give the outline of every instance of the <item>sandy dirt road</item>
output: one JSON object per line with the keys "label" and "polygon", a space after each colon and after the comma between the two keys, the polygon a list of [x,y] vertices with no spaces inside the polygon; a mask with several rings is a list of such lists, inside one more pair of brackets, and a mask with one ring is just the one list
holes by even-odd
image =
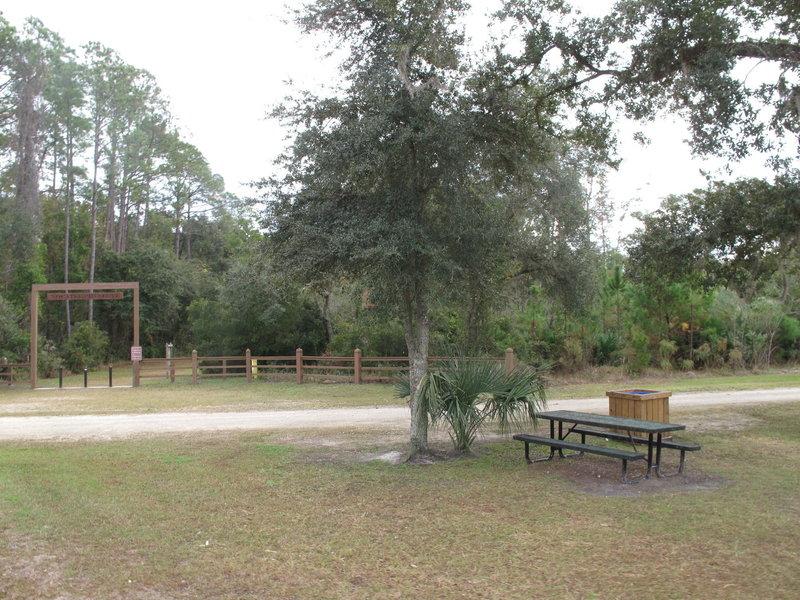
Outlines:
{"label": "sandy dirt road", "polygon": [[[49,440],[108,440],[145,435],[219,431],[320,429],[333,428],[408,427],[409,411],[406,406],[374,408],[341,408],[331,409],[237,412],[190,412],[100,415],[9,417],[0,417],[0,441]],[[781,388],[777,389],[703,393],[683,393],[672,395],[669,408],[674,412],[689,409],[723,405],[792,402],[800,401],[800,388]],[[556,400],[549,402],[548,409],[553,410],[559,409],[606,413],[608,408],[607,399],[603,398]]]}

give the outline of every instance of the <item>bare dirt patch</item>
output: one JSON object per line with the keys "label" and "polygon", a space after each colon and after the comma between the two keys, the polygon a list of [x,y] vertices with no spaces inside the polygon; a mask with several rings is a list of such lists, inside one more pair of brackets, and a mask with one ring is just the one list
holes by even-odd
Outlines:
{"label": "bare dirt patch", "polygon": [[[354,430],[319,431],[319,437],[310,438],[299,432],[279,433],[272,440],[306,450],[298,459],[304,462],[323,463],[353,463],[379,461],[394,465],[407,464],[425,465],[458,460],[470,461],[492,451],[482,444],[507,440],[509,435],[491,434],[484,435],[472,455],[464,455],[453,451],[446,433],[438,430],[431,432],[431,453],[408,461],[407,432],[404,428],[378,430]],[[557,475],[564,487],[591,495],[609,497],[630,497],[674,491],[696,492],[720,489],[727,484],[727,480],[692,469],[691,455],[687,456],[686,470],[682,475],[660,478],[655,476],[638,482],[625,484],[621,482],[621,461],[591,455],[564,459],[556,458],[552,461],[526,465],[520,456],[519,469],[529,469],[533,477],[539,473]],[[671,451],[664,460],[665,470],[669,472],[677,470],[678,454]],[[629,463],[628,475],[632,478],[644,473],[644,463]],[[734,428],[745,428],[747,421],[743,417]],[[732,428],[734,422],[733,415],[730,421]]]}
{"label": "bare dirt patch", "polygon": [[[691,464],[687,464],[686,470],[683,474],[672,477],[656,477],[653,473],[652,478],[626,484],[621,482],[621,461],[591,455],[563,459],[556,458],[550,462],[537,463],[529,466],[530,469],[540,469],[549,474],[555,475],[561,479],[564,485],[590,495],[609,497],[632,497],[667,492],[693,492],[719,489],[727,484],[725,479],[691,469]],[[645,464],[629,464],[628,475],[631,479],[644,473]],[[677,453],[675,457],[669,456],[666,461],[662,461],[667,471],[677,468]]]}
{"label": "bare dirt patch", "polygon": [[0,553],[0,597],[12,599],[30,597],[32,593],[40,597],[54,597],[64,576],[62,567],[55,551],[45,548],[43,543],[24,538],[22,535],[5,530],[1,533],[4,540],[5,551]]}

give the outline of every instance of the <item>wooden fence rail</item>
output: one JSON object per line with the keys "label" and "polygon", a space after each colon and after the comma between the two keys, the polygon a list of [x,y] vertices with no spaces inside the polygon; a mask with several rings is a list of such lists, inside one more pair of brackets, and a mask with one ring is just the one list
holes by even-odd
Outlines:
{"label": "wooden fence rail", "polygon": [[[8,385],[13,385],[16,376],[18,381],[19,379],[30,380],[30,363],[9,363],[7,358],[3,358],[0,362],[0,381]],[[24,375],[20,378],[20,375],[19,371],[25,371]]]}
{"label": "wooden fence rail", "polygon": [[[308,381],[338,381],[358,384],[388,382],[408,369],[409,357],[363,357],[359,349],[355,350],[353,356],[338,357],[328,356],[307,356],[298,348],[294,356],[252,356],[248,349],[244,356],[202,357],[193,351],[191,357],[156,359],[146,359],[134,362],[133,386],[138,386],[142,379],[161,378],[173,382],[178,378],[190,378],[192,384],[197,384],[201,378],[245,377],[250,382],[261,377],[289,379],[293,378],[298,385]],[[467,359],[502,363],[507,371],[512,371],[516,364],[514,352],[510,347],[502,358]],[[448,358],[432,356],[428,359],[432,365]]]}

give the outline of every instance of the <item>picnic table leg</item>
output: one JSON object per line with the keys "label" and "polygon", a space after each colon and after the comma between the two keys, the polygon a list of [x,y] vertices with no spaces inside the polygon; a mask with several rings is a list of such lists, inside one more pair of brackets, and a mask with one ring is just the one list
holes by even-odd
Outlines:
{"label": "picnic table leg", "polygon": [[555,451],[555,447],[550,447],[549,457],[542,457],[534,459],[530,458],[529,446],[530,446],[529,442],[525,441],[525,458],[527,463],[531,464],[535,462],[548,461],[553,459]]}
{"label": "picnic table leg", "polygon": [[662,446],[662,433],[658,433],[657,436],[656,464],[656,473],[657,477],[660,477],[660,466]]}
{"label": "picnic table leg", "polygon": [[[654,465],[653,460],[653,434],[649,432],[648,437],[648,449],[647,466],[647,470],[645,478],[649,479],[652,470]],[[658,434],[659,438],[658,446],[660,451],[660,440],[661,434]]]}
{"label": "picnic table leg", "polygon": [[[558,437],[559,441],[564,439],[563,432],[563,422],[559,420],[558,427]],[[565,456],[562,448],[558,448],[559,455],[561,458],[565,458]]]}

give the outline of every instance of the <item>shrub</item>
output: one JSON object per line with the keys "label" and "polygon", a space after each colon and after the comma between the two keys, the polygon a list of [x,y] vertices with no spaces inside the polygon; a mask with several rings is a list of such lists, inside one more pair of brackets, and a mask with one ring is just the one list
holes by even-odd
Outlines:
{"label": "shrub", "polygon": [[641,373],[645,368],[649,366],[652,359],[649,349],[649,342],[647,337],[642,331],[634,331],[623,350],[624,362],[627,372],[633,375]]}
{"label": "shrub", "polygon": [[565,338],[560,358],[561,365],[570,370],[577,370],[584,367],[586,362],[582,339],[573,336]]}
{"label": "shrub", "polygon": [[712,350],[711,345],[707,342],[705,342],[696,349],[694,353],[695,357],[705,366],[708,366],[711,361],[712,357]]}
{"label": "shrub", "polygon": [[62,360],[58,353],[56,346],[52,341],[44,339],[40,339],[37,363],[37,371],[42,377],[49,378],[55,377],[59,369],[62,365]]}
{"label": "shrub", "polygon": [[594,360],[597,365],[613,365],[618,363],[620,354],[618,337],[615,332],[600,333],[596,338],[594,346]]}
{"label": "shrub", "polygon": [[800,320],[791,316],[783,316],[780,325],[778,336],[778,343],[779,359],[784,361],[791,360],[795,360],[800,354]]}
{"label": "shrub", "polygon": [[63,347],[62,356],[66,368],[72,372],[77,372],[87,369],[95,368],[103,363],[107,359],[109,348],[109,339],[107,334],[99,329],[93,322],[82,322],[74,327],[72,334]]}
{"label": "shrub", "polygon": [[0,358],[5,357],[11,362],[19,360],[24,356],[28,345],[28,336],[25,330],[20,326],[21,316],[14,306],[0,295]]}
{"label": "shrub", "polygon": [[659,346],[660,366],[662,370],[670,371],[673,368],[672,359],[678,349],[676,341],[670,340],[665,340],[663,339],[659,341]]}
{"label": "shrub", "polygon": [[740,368],[744,367],[744,356],[741,350],[737,346],[730,351],[729,356],[729,363],[735,368]]}

